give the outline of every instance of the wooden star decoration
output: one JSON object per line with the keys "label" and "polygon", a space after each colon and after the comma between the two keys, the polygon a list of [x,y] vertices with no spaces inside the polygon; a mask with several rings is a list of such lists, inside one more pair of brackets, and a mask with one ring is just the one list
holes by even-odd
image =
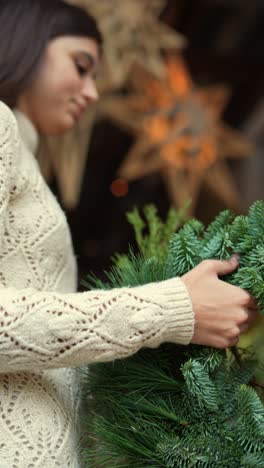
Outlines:
{"label": "wooden star decoration", "polygon": [[242,134],[223,123],[220,119],[230,94],[226,87],[220,86],[214,86],[199,88],[194,85],[186,66],[181,56],[169,55],[166,62],[167,73],[165,79],[159,80],[141,67],[136,66],[130,80],[130,92],[127,96],[104,99],[101,111],[124,128],[134,133],[136,140],[125,157],[118,175],[128,180],[134,180],[148,175],[159,170],[164,178],[171,199],[176,207],[182,206],[187,200],[192,200],[191,209],[194,211],[203,182],[207,184],[210,188],[227,207],[238,210],[240,206],[240,196],[233,177],[227,162],[227,158],[244,158],[252,154],[253,147]]}
{"label": "wooden star decoration", "polygon": [[155,75],[159,77],[164,76],[164,64],[162,51],[171,49],[176,50],[182,49],[185,44],[185,38],[157,18],[167,3],[165,0],[67,0],[71,3],[76,4],[85,8],[94,15],[97,20],[104,37],[104,52],[103,63],[99,75],[99,89],[104,92],[115,89],[123,85],[127,79],[131,68],[135,63],[140,64]]}

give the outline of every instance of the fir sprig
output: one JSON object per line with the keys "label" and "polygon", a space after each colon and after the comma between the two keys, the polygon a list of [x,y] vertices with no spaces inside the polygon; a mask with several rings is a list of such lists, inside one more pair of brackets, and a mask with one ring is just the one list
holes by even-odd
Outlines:
{"label": "fir sprig", "polygon": [[163,262],[167,255],[168,245],[173,233],[187,220],[187,211],[189,204],[186,204],[182,209],[177,212],[174,208],[171,208],[168,213],[166,221],[164,223],[158,215],[156,207],[153,205],[148,205],[143,208],[144,220],[140,215],[138,209],[136,208],[131,212],[127,214],[127,219],[133,227],[135,232],[135,236],[139,250],[145,259],[154,257]]}
{"label": "fir sprig", "polygon": [[[254,374],[257,369],[258,379],[264,375],[264,366],[256,363],[251,353],[236,350],[237,359],[228,351],[192,345],[185,347],[172,344],[163,344],[158,350],[143,349],[130,358],[90,366],[88,372],[84,372],[82,424],[83,424],[82,455],[84,466],[94,467],[133,468],[161,467],[174,468],[226,468],[255,467],[264,468],[264,408],[261,400],[263,393],[261,384],[254,389]],[[93,287],[105,288],[143,284],[184,274],[205,258],[225,259],[236,253],[241,254],[240,267],[234,274],[221,278],[249,291],[257,300],[260,310],[264,313],[264,203],[259,201],[250,208],[248,216],[236,216],[227,210],[222,213],[206,228],[197,220],[190,220],[176,233],[172,232],[175,216],[168,219],[164,226],[153,207],[145,210],[146,223],[135,210],[129,219],[135,227],[140,253],[135,253],[131,250],[127,256],[116,256],[114,266],[107,276],[106,284],[93,278]]]}

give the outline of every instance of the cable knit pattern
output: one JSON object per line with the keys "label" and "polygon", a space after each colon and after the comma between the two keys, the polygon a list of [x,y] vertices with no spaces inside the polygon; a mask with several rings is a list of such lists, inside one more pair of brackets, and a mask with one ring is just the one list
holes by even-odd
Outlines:
{"label": "cable knit pattern", "polygon": [[192,336],[194,323],[192,307],[186,288],[179,278],[139,287],[114,289],[110,291],[93,291],[76,293],[76,266],[71,239],[65,216],[58,203],[41,176],[37,162],[33,154],[37,144],[37,134],[31,123],[18,111],[13,114],[4,104],[0,103],[0,334],[0,468],[7,468],[78,468],[78,410],[80,389],[79,374],[74,368],[92,362],[113,360],[131,355],[143,347],[156,347],[164,341],[188,344]]}

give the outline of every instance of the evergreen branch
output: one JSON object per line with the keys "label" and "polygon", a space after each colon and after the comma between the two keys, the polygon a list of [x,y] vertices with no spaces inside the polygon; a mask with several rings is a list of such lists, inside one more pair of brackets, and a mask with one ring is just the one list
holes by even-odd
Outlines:
{"label": "evergreen branch", "polygon": [[[229,352],[191,345],[187,347],[165,344],[158,349],[143,349],[135,355],[127,359],[110,363],[91,365],[84,379],[82,422],[85,436],[83,440],[83,458],[89,467],[108,466],[119,468],[124,467],[143,468],[154,467],[189,468],[214,468],[263,467],[264,453],[264,407],[260,397],[264,386],[262,380],[264,369],[255,362],[254,353],[243,352],[235,347]],[[131,220],[135,228],[140,253],[134,253],[131,248],[128,255],[116,256],[112,270],[106,274],[107,282],[97,281],[98,287],[106,288],[142,284],[184,274],[205,258],[228,258],[234,253],[240,253],[240,266],[236,272],[221,279],[246,289],[258,302],[260,310],[264,311],[264,202],[257,202],[250,208],[248,216],[234,216],[229,210],[219,214],[206,230],[198,220],[190,220],[173,235],[171,230],[176,218],[175,213],[169,215],[166,223],[162,223],[154,207],[144,210],[146,222],[142,220],[138,211],[134,211]]]}

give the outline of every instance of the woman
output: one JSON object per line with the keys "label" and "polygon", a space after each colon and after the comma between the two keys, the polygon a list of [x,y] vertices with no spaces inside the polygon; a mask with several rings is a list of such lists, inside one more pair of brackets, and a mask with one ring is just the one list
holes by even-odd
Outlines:
{"label": "woman", "polygon": [[70,130],[97,95],[95,76],[101,53],[102,40],[94,19],[78,8],[64,4],[61,0],[10,0],[0,3],[0,100],[0,174],[0,286],[0,406],[0,452],[1,468],[44,467],[78,467],[78,385],[74,367],[100,361],[107,361],[131,355],[143,347],[157,347],[164,341],[186,344],[190,342],[224,348],[235,344],[239,336],[256,316],[255,305],[247,292],[223,282],[217,277],[235,270],[239,260],[204,262],[183,277],[140,287],[76,293],[76,265],[69,231],[64,214],[41,176],[35,156],[39,134],[60,134]]}

